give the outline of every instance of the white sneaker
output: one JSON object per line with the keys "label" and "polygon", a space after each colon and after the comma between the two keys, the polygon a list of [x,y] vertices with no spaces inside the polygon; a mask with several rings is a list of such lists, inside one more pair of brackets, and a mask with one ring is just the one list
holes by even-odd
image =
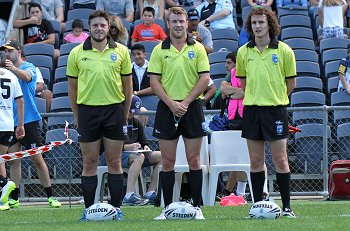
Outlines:
{"label": "white sneaker", "polygon": [[165,213],[166,208],[164,208],[159,216],[155,217],[154,220],[166,220]]}
{"label": "white sneaker", "polygon": [[198,220],[205,220],[205,219],[203,215],[202,210],[198,207],[196,207],[196,214],[195,219]]}

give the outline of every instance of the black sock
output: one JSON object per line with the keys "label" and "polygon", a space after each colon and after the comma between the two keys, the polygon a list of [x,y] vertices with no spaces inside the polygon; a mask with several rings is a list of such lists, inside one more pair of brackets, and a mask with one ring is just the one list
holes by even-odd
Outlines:
{"label": "black sock", "polygon": [[81,186],[82,188],[85,205],[85,208],[87,208],[94,204],[95,194],[97,186],[97,175],[93,176],[82,176],[81,179]]}
{"label": "black sock", "polygon": [[11,192],[10,197],[10,198],[14,200],[18,200],[19,196],[19,188],[16,188]]}
{"label": "black sock", "polygon": [[202,184],[203,180],[202,175],[202,169],[198,169],[200,170],[190,170],[189,173],[189,180],[191,192],[191,196],[193,201],[193,205],[196,207],[200,207],[202,195],[201,196],[202,190]]}
{"label": "black sock", "polygon": [[6,178],[1,175],[0,176],[0,187],[2,187],[3,188],[7,183],[8,182]]}
{"label": "black sock", "polygon": [[122,198],[123,190],[123,186],[124,178],[123,174],[114,174],[108,173],[108,185],[111,197],[111,205],[113,205],[115,207],[120,207]]}
{"label": "black sock", "polygon": [[52,187],[51,186],[49,187],[44,188],[47,195],[47,199],[48,198],[52,196]]}
{"label": "black sock", "polygon": [[172,203],[173,192],[175,180],[175,171],[173,170],[174,171],[166,172],[161,171],[160,173],[161,187],[163,191],[163,195],[165,207]]}
{"label": "black sock", "polygon": [[276,171],[276,177],[277,183],[279,187],[282,201],[283,206],[283,210],[286,208],[290,208],[290,186],[291,176],[290,172],[286,173],[277,173]]}
{"label": "black sock", "polygon": [[265,172],[263,171],[259,172],[250,172],[252,185],[253,191],[254,201],[255,203],[263,200],[263,187],[265,179]]}

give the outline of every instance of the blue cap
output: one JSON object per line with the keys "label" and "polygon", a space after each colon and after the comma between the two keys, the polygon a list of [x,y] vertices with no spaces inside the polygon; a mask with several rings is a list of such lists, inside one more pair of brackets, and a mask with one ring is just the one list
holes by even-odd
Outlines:
{"label": "blue cap", "polygon": [[141,99],[137,96],[133,95],[131,104],[130,109],[130,113],[136,114],[140,114],[141,113],[140,108],[142,107],[142,103]]}

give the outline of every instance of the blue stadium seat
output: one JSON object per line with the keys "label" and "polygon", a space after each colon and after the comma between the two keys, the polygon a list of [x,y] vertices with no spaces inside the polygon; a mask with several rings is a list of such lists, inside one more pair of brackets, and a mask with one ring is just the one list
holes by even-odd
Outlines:
{"label": "blue stadium seat", "polygon": [[321,106],[325,105],[325,97],[324,93],[313,91],[303,91],[299,92],[293,93],[291,95],[291,106],[294,107],[306,107],[317,106]]}
{"label": "blue stadium seat", "polygon": [[59,22],[56,20],[50,20],[51,23],[54,29],[56,34],[60,37],[61,33],[61,29],[60,22]]}
{"label": "blue stadium seat", "polygon": [[50,130],[61,128],[65,128],[66,122],[66,120],[69,124],[69,128],[73,128],[74,127],[72,123],[73,123],[74,119],[74,117],[72,116],[61,116],[57,117],[48,117],[47,125],[47,129]]}
{"label": "blue stadium seat", "polygon": [[299,15],[308,16],[308,8],[306,7],[294,5],[286,5],[288,6],[283,6],[278,8],[278,16],[279,18],[287,15]]}
{"label": "blue stadium seat", "polygon": [[313,33],[311,28],[301,27],[298,26],[294,27],[282,28],[280,37],[283,42],[285,39],[296,38],[304,38],[308,39],[313,40]]}
{"label": "blue stadium seat", "polygon": [[35,66],[38,67],[45,67],[49,68],[50,72],[54,71],[53,70],[53,60],[44,55],[29,55],[31,56],[27,56],[27,61],[31,63]]}
{"label": "blue stadium seat", "polygon": [[229,29],[225,28],[227,29],[215,29],[210,31],[212,35],[212,40],[219,40],[224,39],[237,41],[238,43],[239,39],[239,35],[237,31],[238,30],[233,29]]}
{"label": "blue stadium seat", "polygon": [[157,110],[157,106],[159,101],[159,98],[155,95],[149,95],[147,96],[140,96],[140,98],[142,102],[142,106],[146,108],[148,110],[155,111]]}
{"label": "blue stadium seat", "polygon": [[242,19],[244,25],[246,18],[249,14],[252,9],[253,8],[249,5],[242,8]]}
{"label": "blue stadium seat", "polygon": [[51,104],[51,112],[72,112],[71,106],[70,103],[69,98],[68,96],[65,96],[61,97],[53,98]]}
{"label": "blue stadium seat", "polygon": [[297,156],[298,166],[304,166],[304,173],[311,174],[321,174],[328,170],[323,168],[322,164],[323,158],[323,144],[324,138],[328,138],[328,142],[330,142],[330,135],[331,133],[330,128],[328,125],[324,135],[323,132],[323,124],[304,124],[297,127],[302,131],[295,134],[295,155]]}
{"label": "blue stadium seat", "polygon": [[51,75],[52,76],[50,71],[49,68],[43,67],[38,67],[38,69],[39,69],[42,76],[45,84],[46,84],[51,91],[52,88],[52,79]]}
{"label": "blue stadium seat", "polygon": [[64,56],[60,56],[58,59],[57,68],[62,67],[68,66],[67,65],[68,59],[68,55],[62,55]]}
{"label": "blue stadium seat", "polygon": [[311,124],[315,123],[318,124],[322,124],[323,122],[323,115],[322,111],[294,111],[292,115],[292,119],[293,123],[294,126],[298,126],[302,124]]}
{"label": "blue stadium seat", "polygon": [[[349,160],[350,158],[350,123],[346,123],[339,125],[337,128],[337,143],[339,159],[345,160]],[[349,114],[348,112],[348,116],[349,118]]]}
{"label": "blue stadium seat", "polygon": [[321,58],[321,62],[323,68],[327,62],[334,61],[338,61],[338,63],[339,63],[341,59],[347,56],[347,49],[341,48],[336,48],[328,50],[323,51],[323,52],[320,56]]}
{"label": "blue stadium seat", "polygon": [[293,92],[306,91],[313,91],[322,92],[323,90],[323,86],[322,82],[320,78],[306,77],[297,77],[296,80],[296,85]]}
{"label": "blue stadium seat", "polygon": [[289,27],[304,27],[312,29],[311,28],[311,21],[308,15],[307,16],[303,15],[286,15],[279,18],[280,24],[281,29]]}
{"label": "blue stadium seat", "polygon": [[235,53],[238,49],[238,42],[233,40],[221,39],[219,40],[214,40],[213,43],[213,52],[217,52],[218,51],[222,48],[228,49],[226,50],[228,51],[235,51]]}
{"label": "blue stadium seat", "polygon": [[231,52],[225,51],[217,51],[219,52],[215,52],[208,54],[208,57],[210,65],[216,63],[225,63],[226,61],[226,56]]}
{"label": "blue stadium seat", "polygon": [[318,63],[307,61],[297,61],[296,63],[297,75],[300,76],[306,76],[315,77],[319,78],[320,76],[320,68]]}
{"label": "blue stadium seat", "polygon": [[80,44],[78,43],[65,43],[67,44],[62,44],[60,47],[60,56],[68,55],[73,48],[78,45]]}
{"label": "blue stadium seat", "polygon": [[68,11],[67,20],[67,21],[77,19],[86,19],[86,21],[89,17],[89,16],[93,11],[92,9],[80,8],[79,9],[75,9],[71,10]]}
{"label": "blue stadium seat", "polygon": [[46,100],[42,98],[36,97],[35,98],[36,102],[36,106],[40,114],[41,113],[46,113]]}
{"label": "blue stadium seat", "polygon": [[66,66],[62,66],[64,67],[59,67],[55,69],[54,82],[54,83],[63,82],[61,81],[66,81],[68,80],[66,74]]}
{"label": "blue stadium seat", "polygon": [[340,60],[333,60],[335,61],[330,61],[325,63],[324,70],[324,75],[325,79],[328,79],[334,77],[338,77],[339,75],[338,71],[339,69]]}
{"label": "blue stadium seat", "polygon": [[350,110],[344,110],[338,109],[334,109],[333,114],[333,124],[336,126],[346,123],[350,123]]}
{"label": "blue stadium seat", "polygon": [[152,53],[153,50],[155,46],[156,46],[160,43],[159,42],[153,41],[140,41],[142,42],[138,42],[134,44],[142,44],[145,48],[146,53]]}
{"label": "blue stadium seat", "polygon": [[319,44],[319,53],[321,54],[324,52],[322,51],[333,49],[340,48],[347,49],[347,47],[350,42],[350,40],[349,39],[341,38],[325,38],[327,39],[322,39]]}
{"label": "blue stadium seat", "polygon": [[225,63],[214,63],[216,64],[211,64],[210,67],[210,76],[213,80],[216,79],[221,78],[225,78],[227,74],[227,71],[225,67]]}
{"label": "blue stadium seat", "polygon": [[295,55],[296,61],[309,61],[317,63],[319,62],[319,56],[316,51],[312,50],[306,50],[298,49],[293,51]]}
{"label": "blue stadium seat", "polygon": [[331,94],[331,106],[350,106],[350,95],[345,91],[341,91],[339,92],[335,92]]}
{"label": "blue stadium seat", "polygon": [[219,79],[215,79],[213,80],[214,84],[219,91],[222,81],[224,81],[224,78],[217,78]]}
{"label": "blue stadium seat", "polygon": [[298,49],[304,49],[311,50],[315,51],[315,46],[314,41],[310,40],[311,39],[299,38],[290,38],[292,39],[287,39],[282,42],[284,42],[292,48],[293,50]]}
{"label": "blue stadium seat", "polygon": [[158,139],[153,136],[153,127],[146,126],[145,128],[144,126],[144,132],[146,137],[148,141],[150,146],[149,146],[152,150],[156,151],[154,150],[159,150],[159,148]]}
{"label": "blue stadium seat", "polygon": [[330,97],[333,92],[337,92],[339,80],[339,78],[340,77],[337,76],[329,78],[327,82],[328,82],[327,85],[327,90],[328,98],[330,98]]}
{"label": "blue stadium seat", "polygon": [[52,89],[53,97],[55,98],[64,96],[68,96],[68,81],[63,81],[65,82],[60,82],[53,84],[53,91]]}
{"label": "blue stadium seat", "polygon": [[52,60],[54,56],[54,46],[51,44],[50,44],[30,43],[23,46],[23,49],[26,56],[35,55],[43,55],[51,57]]}

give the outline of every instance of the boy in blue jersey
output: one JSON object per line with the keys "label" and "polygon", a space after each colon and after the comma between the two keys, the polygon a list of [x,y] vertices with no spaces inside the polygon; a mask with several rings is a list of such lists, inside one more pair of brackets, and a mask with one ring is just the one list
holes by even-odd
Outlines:
{"label": "boy in blue jersey", "polygon": [[[28,62],[24,62],[21,58],[21,47],[17,41],[10,41],[0,48],[6,52],[7,59],[5,62],[5,67],[16,75],[20,84],[23,94],[24,102],[24,111],[26,112],[24,116],[24,126],[26,133],[24,137],[19,141],[15,136],[10,144],[9,153],[21,151],[21,145],[28,149],[41,146],[41,130],[39,124],[41,117],[37,109],[35,100],[36,86],[36,73],[35,66]],[[34,164],[40,180],[45,189],[48,199],[48,201],[51,207],[60,207],[61,203],[52,196],[52,191],[48,168],[41,154],[30,157]],[[21,178],[21,160],[10,161],[10,177],[15,183],[17,187],[19,186]],[[18,197],[19,193],[19,187],[11,192],[11,199],[7,202],[9,207],[14,208],[19,208],[19,201]],[[13,108],[16,128],[18,124],[17,115],[17,108],[15,104]]]}

